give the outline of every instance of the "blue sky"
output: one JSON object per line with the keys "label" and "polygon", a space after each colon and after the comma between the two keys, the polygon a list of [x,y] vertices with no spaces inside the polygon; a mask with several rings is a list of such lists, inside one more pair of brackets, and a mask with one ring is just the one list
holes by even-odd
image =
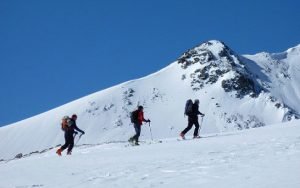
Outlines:
{"label": "blue sky", "polygon": [[254,54],[262,51],[273,52],[281,52],[300,43],[300,1],[292,0],[244,0],[213,0],[209,1],[195,0],[99,0],[80,1],[76,0],[64,1],[0,0],[0,82],[1,86],[0,99],[0,126],[12,123],[33,116],[89,94],[132,79],[140,78],[163,68],[178,58],[183,52],[205,41],[213,39],[221,40],[239,54]]}

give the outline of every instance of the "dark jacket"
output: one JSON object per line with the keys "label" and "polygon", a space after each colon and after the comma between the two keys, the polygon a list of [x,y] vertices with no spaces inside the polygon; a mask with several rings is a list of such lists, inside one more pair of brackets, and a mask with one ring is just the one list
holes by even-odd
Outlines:
{"label": "dark jacket", "polygon": [[72,119],[71,118],[69,124],[70,124],[69,128],[65,131],[68,132],[70,134],[78,133],[75,131],[76,130],[82,133],[83,135],[84,131],[83,131],[77,127],[76,122],[76,121]]}
{"label": "dark jacket", "polygon": [[198,119],[198,115],[205,115],[199,111],[199,105],[195,103],[194,103],[192,107],[192,112],[187,116],[190,118],[194,119]]}

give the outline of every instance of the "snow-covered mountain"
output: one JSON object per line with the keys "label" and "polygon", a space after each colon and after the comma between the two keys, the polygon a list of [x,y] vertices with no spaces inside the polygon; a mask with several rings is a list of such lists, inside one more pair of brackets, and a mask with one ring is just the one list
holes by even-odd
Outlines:
{"label": "snow-covered mountain", "polygon": [[[174,62],[165,68],[155,73],[140,79],[129,81],[113,87],[100,91],[28,119],[0,128],[0,159],[7,159],[12,158],[19,153],[25,154],[53,147],[64,142],[63,133],[60,128],[60,121],[63,116],[75,113],[78,115],[78,126],[87,133],[80,141],[81,144],[92,144],[119,141],[126,141],[133,133],[133,129],[129,119],[129,113],[139,105],[144,105],[145,117],[151,119],[152,134],[155,139],[177,137],[180,131],[186,127],[187,121],[183,114],[185,102],[188,98],[200,100],[200,111],[206,114],[203,120],[201,134],[205,134],[258,127],[299,118],[300,109],[299,105],[300,99],[300,45],[278,54],[261,53],[254,55],[238,55],[221,41],[211,40],[187,51]],[[141,139],[149,139],[151,136],[147,126],[143,126]]]}
{"label": "snow-covered mountain", "polygon": [[[271,93],[273,97],[272,100],[277,101],[277,107],[290,107],[291,113],[295,112],[299,114],[300,110],[300,106],[298,105],[300,100],[300,87],[299,83],[300,79],[300,44],[295,47],[291,48],[284,52],[271,54],[265,52],[254,55],[244,55],[245,61],[252,69],[251,71],[256,75],[254,76],[260,77],[261,83],[265,89]],[[257,67],[260,71],[253,67],[253,65]]]}

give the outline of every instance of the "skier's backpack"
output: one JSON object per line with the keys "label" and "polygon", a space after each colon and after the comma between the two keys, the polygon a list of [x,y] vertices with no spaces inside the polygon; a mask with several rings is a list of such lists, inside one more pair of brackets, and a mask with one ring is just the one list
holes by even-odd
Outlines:
{"label": "skier's backpack", "polygon": [[134,110],[136,111],[132,111],[130,114],[130,118],[132,123],[137,123],[138,121],[138,110]]}
{"label": "skier's backpack", "polygon": [[71,125],[71,120],[68,116],[64,116],[62,119],[61,125],[61,129],[64,131],[68,130],[68,129]]}
{"label": "skier's backpack", "polygon": [[193,103],[191,99],[190,99],[186,101],[184,114],[186,115],[190,115],[192,113],[192,109]]}

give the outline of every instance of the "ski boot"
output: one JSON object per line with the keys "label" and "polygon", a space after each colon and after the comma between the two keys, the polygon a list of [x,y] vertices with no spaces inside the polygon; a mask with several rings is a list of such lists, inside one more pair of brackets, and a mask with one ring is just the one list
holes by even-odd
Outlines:
{"label": "ski boot", "polygon": [[133,143],[133,141],[134,141],[132,137],[130,138],[129,138],[128,142]]}
{"label": "ski boot", "polygon": [[184,140],[185,140],[185,137],[183,133],[180,133],[180,137]]}
{"label": "ski boot", "polygon": [[60,148],[55,152],[60,156],[61,156],[62,149]]}

